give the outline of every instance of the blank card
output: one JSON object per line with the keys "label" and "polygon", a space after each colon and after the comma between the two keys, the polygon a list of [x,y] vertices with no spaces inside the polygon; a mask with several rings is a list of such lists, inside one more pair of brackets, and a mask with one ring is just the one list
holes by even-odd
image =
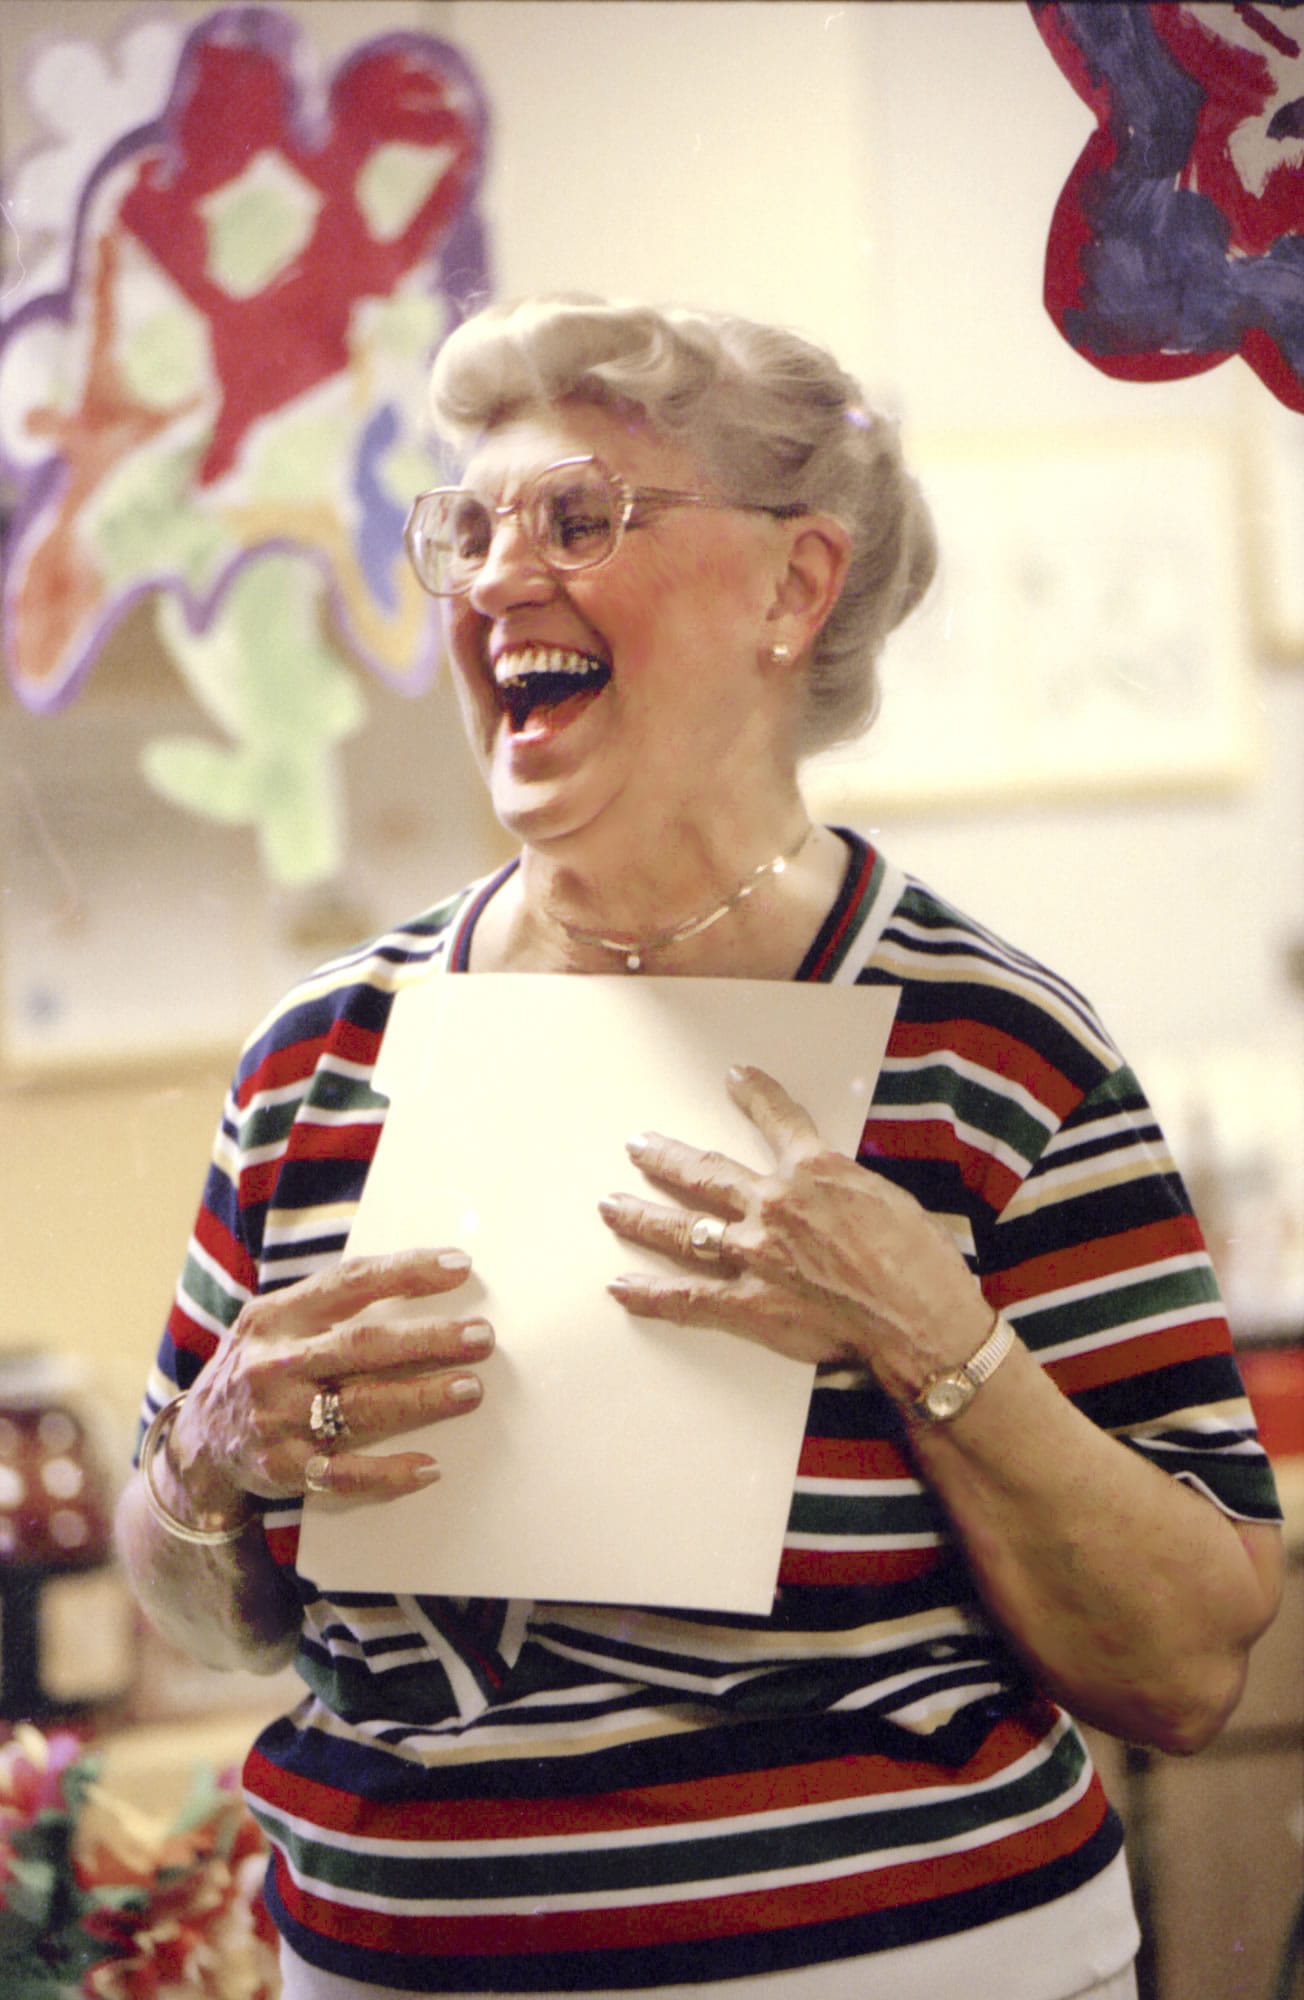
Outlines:
{"label": "blank card", "polygon": [[623,1190],[668,1199],[645,1182],[624,1151],[627,1136],[652,1129],[767,1171],[773,1163],[762,1137],[727,1096],[725,1073],[734,1062],[765,1068],[810,1112],[827,1144],[855,1153],[895,1009],[896,989],[758,981],[519,975],[451,976],[437,971],[397,994],[374,1083],[391,1104],[349,1241],[350,1255],[426,1245],[463,1247],[474,1259],[471,1279],[421,1312],[481,1313],[495,1325],[497,1350],[481,1365],[485,1398],[474,1413],[405,1436],[440,1461],[441,1481],[398,1502],[355,1504],[308,1498],[298,1564],[320,1587],[667,1606],[760,1614],[771,1608],[814,1370],[724,1331],[636,1318],[604,1290],[619,1273],[668,1265],[612,1236],[596,1210],[602,1195]]}

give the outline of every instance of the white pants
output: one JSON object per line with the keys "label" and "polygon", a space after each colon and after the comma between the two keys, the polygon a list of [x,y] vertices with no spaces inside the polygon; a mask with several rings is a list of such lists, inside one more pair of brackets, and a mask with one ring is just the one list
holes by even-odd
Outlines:
{"label": "white pants", "polygon": [[[870,1959],[845,1961],[751,1978],[686,1986],[633,1990],[618,1997],[623,2000],[709,2000],[860,2000]],[[308,1965],[282,1942],[282,2000],[421,2000],[409,1991],[365,1984],[341,1978]],[[1134,1968],[1130,1966],[1112,1978],[1080,1991],[1071,2000],[1138,2000]],[[568,1995],[531,1995],[529,2000],[568,2000]],[[469,1996],[441,1995],[438,2000],[469,2000]]]}

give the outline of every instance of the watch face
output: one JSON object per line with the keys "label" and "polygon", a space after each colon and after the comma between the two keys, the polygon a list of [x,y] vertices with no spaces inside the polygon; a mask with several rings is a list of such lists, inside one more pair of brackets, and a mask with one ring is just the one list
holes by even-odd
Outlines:
{"label": "watch face", "polygon": [[974,1392],[972,1384],[963,1378],[952,1376],[942,1378],[928,1387],[923,1399],[929,1415],[934,1421],[946,1421],[955,1417],[966,1407]]}

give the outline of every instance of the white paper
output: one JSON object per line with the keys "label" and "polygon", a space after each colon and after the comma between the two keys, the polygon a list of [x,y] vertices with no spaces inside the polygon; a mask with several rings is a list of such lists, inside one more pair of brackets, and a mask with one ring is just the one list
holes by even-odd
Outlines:
{"label": "white paper", "polygon": [[478,1410],[407,1436],[438,1459],[443,1477],[432,1488],[379,1506],[308,1500],[298,1562],[319,1587],[657,1605],[765,1614],[771,1606],[814,1370],[730,1333],[634,1317],[604,1290],[618,1273],[668,1265],[613,1236],[596,1211],[603,1194],[626,1190],[664,1201],[627,1158],[625,1139],[651,1129],[768,1170],[773,1163],[763,1139],[728,1097],[724,1078],[731,1063],[754,1064],[772,1073],[811,1114],[827,1144],[855,1153],[895,1008],[895,989],[763,981],[433,974],[398,993],[374,1081],[391,1106],[349,1241],[350,1254],[453,1244],[472,1254],[474,1276],[432,1308],[488,1316],[498,1336]]}

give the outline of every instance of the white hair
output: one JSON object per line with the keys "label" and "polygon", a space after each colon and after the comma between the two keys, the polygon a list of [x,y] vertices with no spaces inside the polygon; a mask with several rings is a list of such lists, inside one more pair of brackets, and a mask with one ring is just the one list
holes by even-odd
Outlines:
{"label": "white hair", "polygon": [[464,322],[448,337],[436,358],[431,381],[431,411],[438,430],[453,444],[466,444],[515,408],[572,398],[637,409],[656,433],[685,448],[723,495],[744,501],[830,513],[852,534],[851,563],[840,595],[812,648],[799,748],[805,755],[861,733],[879,705],[878,662],[886,638],[923,596],[936,570],[937,552],[931,517],[918,485],[905,466],[895,423],[869,407],[858,385],[826,351],[793,332],[728,315],[562,295],[491,306]]}

